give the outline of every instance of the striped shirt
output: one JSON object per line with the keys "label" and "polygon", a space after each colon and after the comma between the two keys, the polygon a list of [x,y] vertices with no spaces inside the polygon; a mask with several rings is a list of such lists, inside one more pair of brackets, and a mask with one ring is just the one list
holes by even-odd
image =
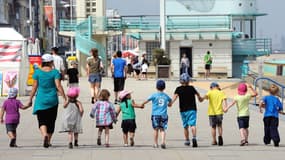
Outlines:
{"label": "striped shirt", "polygon": [[114,106],[111,102],[107,101],[97,101],[92,108],[90,115],[92,118],[96,118],[96,126],[108,126],[113,123],[116,119],[116,114]]}

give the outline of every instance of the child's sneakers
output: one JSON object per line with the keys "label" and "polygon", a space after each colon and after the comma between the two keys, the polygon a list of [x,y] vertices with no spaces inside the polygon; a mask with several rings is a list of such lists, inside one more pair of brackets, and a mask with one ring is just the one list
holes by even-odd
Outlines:
{"label": "child's sneakers", "polygon": [[78,140],[75,140],[74,142],[74,146],[76,147],[80,146],[78,144]]}
{"label": "child's sneakers", "polygon": [[130,146],[134,146],[134,139],[132,138],[130,138]]}
{"label": "child's sneakers", "polygon": [[99,145],[100,147],[101,143],[101,138],[97,138],[97,145]]}
{"label": "child's sneakers", "polygon": [[194,148],[198,147],[197,141],[194,137],[192,140],[192,147]]}
{"label": "child's sneakers", "polygon": [[166,149],[166,144],[162,143],[164,144],[161,144],[161,148],[163,149]]}
{"label": "child's sneakers", "polygon": [[73,149],[73,145],[71,141],[68,146],[69,149]]}
{"label": "child's sneakers", "polygon": [[159,147],[158,144],[153,144],[153,148],[158,148]]}
{"label": "child's sneakers", "polygon": [[11,138],[10,145],[8,146],[13,147],[17,147],[16,142],[16,138],[13,138],[12,140]]}
{"label": "child's sneakers", "polygon": [[218,144],[219,146],[223,146],[223,140],[222,136],[218,136]]}
{"label": "child's sneakers", "polygon": [[184,145],[186,146],[190,146],[190,140],[185,140]]}

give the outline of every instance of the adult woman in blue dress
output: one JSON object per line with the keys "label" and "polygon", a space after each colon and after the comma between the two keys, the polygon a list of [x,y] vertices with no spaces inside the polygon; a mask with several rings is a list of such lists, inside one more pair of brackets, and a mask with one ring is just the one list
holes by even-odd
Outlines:
{"label": "adult woman in blue dress", "polygon": [[57,92],[59,92],[63,99],[65,104],[67,103],[67,99],[61,84],[60,81],[60,72],[53,68],[53,59],[52,55],[48,54],[44,54],[42,57],[42,64],[40,69],[35,70],[33,77],[34,82],[33,85],[32,90],[30,95],[29,104],[32,105],[33,97],[36,96],[34,104],[33,114],[37,116],[38,121],[39,129],[43,138],[43,147],[47,148],[51,146],[51,139],[54,132],[56,118],[57,116],[57,112],[59,101]]}

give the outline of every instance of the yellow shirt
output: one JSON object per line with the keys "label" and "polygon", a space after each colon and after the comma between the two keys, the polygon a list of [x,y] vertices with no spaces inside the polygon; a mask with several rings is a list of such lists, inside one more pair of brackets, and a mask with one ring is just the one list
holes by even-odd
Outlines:
{"label": "yellow shirt", "polygon": [[209,116],[216,115],[223,115],[223,100],[227,98],[224,92],[217,89],[212,89],[214,90],[209,90],[206,95],[207,95],[207,96],[209,100],[208,113]]}

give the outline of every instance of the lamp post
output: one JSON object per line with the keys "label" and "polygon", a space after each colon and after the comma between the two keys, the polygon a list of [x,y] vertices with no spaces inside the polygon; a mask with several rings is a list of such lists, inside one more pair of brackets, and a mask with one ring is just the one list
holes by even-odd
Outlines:
{"label": "lamp post", "polygon": [[165,0],[160,0],[160,37],[161,37],[160,39],[161,49],[164,49],[164,51],[166,47],[165,30]]}
{"label": "lamp post", "polygon": [[[70,22],[72,26],[73,24],[73,0],[70,0]],[[74,51],[73,44],[73,35],[71,35],[70,40],[70,49],[72,53],[73,56],[73,49]]]}
{"label": "lamp post", "polygon": [[26,22],[29,24],[30,38],[34,37],[33,36],[33,25],[32,10],[32,0],[29,0],[29,20]]}
{"label": "lamp post", "polygon": [[57,18],[56,13],[56,0],[52,0],[53,15],[53,46],[56,46],[57,42],[56,41],[56,35],[57,37],[56,28],[57,24],[56,19]]}

